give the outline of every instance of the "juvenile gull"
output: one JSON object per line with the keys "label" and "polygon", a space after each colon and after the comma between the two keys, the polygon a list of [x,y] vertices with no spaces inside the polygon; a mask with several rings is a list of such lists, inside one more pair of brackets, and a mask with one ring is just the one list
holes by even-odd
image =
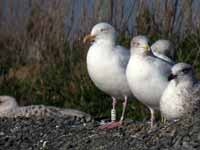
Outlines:
{"label": "juvenile gull", "polygon": [[[126,68],[130,55],[130,51],[121,46],[116,45],[115,40],[116,42],[116,32],[114,28],[110,24],[106,23],[99,23],[93,27],[91,33],[84,38],[84,42],[89,41],[94,41],[90,47],[87,56],[87,67],[89,75],[91,79],[98,88],[112,97],[113,103],[112,102],[113,107],[111,111],[111,122],[100,127],[101,128],[111,128],[116,127],[121,125],[124,119],[125,110],[127,105],[127,100],[130,95],[132,95],[128,85],[125,73]],[[115,108],[116,104],[116,99],[124,99],[123,105],[123,109],[121,117],[119,122],[116,121],[116,112]]]}
{"label": "juvenile gull", "polygon": [[173,61],[175,58],[175,50],[173,45],[169,40],[161,39],[152,44],[151,48],[154,55],[167,61],[173,62]]}
{"label": "juvenile gull", "polygon": [[40,117],[50,116],[59,117],[77,117],[81,119],[85,119],[85,121],[89,121],[91,120],[91,116],[89,114],[73,109],[64,109],[51,106],[37,105],[26,106],[22,107],[18,106],[17,102],[16,102],[15,98],[8,96],[0,96],[0,117],[15,117],[20,116],[29,117],[33,116]]}
{"label": "juvenile gull", "polygon": [[171,120],[177,119],[182,117],[193,112],[194,109],[195,111],[195,106],[199,107],[198,102],[199,104],[200,96],[200,83],[196,78],[193,70],[191,65],[184,63],[177,63],[172,69],[171,75],[169,77],[170,82],[169,83],[162,96],[160,103],[160,108],[161,112],[166,119]]}
{"label": "juvenile gull", "polygon": [[153,127],[154,118],[154,109],[159,110],[159,104],[162,94],[166,87],[168,83],[168,82],[167,78],[170,73],[172,65],[168,62],[153,55],[148,43],[148,38],[144,36],[137,36],[132,39],[131,44],[131,54],[129,62],[127,67],[126,74],[129,85],[132,92],[137,99],[143,103],[149,108],[151,115],[151,127]]}

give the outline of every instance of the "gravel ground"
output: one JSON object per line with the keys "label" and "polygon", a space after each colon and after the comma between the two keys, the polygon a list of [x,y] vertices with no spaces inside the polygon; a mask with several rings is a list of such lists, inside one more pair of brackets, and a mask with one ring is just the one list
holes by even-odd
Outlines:
{"label": "gravel ground", "polygon": [[82,121],[72,118],[55,118],[51,117],[45,118],[23,118],[19,117],[11,119],[12,118],[0,118],[0,150],[77,150],[95,150],[125,150],[129,149],[138,150],[142,149],[147,150],[153,150],[157,149],[168,150],[187,150],[200,149],[200,115],[195,113],[194,117],[179,121],[175,122],[167,123],[165,125],[159,124],[154,129],[150,130],[149,128],[149,124],[141,122],[126,121],[126,124],[122,127],[110,130],[98,130],[97,125],[95,121],[84,123]]}

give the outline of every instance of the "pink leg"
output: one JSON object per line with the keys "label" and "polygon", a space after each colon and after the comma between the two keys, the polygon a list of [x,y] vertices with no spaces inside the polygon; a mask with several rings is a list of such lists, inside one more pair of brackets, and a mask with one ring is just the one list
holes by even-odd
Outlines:
{"label": "pink leg", "polygon": [[115,122],[114,122],[107,127],[108,128],[110,129],[113,128],[121,126],[123,123],[125,112],[127,105],[127,99],[128,99],[126,95],[124,98],[123,107],[122,114],[120,120],[121,121]]}
{"label": "pink leg", "polygon": [[123,107],[123,109],[120,121],[123,122],[124,118],[127,105],[127,104],[128,99],[126,95],[124,98]]}
{"label": "pink leg", "polygon": [[113,102],[112,103],[111,117],[111,122],[105,124],[98,127],[98,129],[103,129],[107,128],[114,123],[115,123],[116,119],[116,109],[115,109],[117,101],[116,102],[116,98],[112,97]]}
{"label": "pink leg", "polygon": [[150,124],[152,129],[154,126],[155,117],[154,110],[153,109],[149,107],[149,108],[151,115]]}

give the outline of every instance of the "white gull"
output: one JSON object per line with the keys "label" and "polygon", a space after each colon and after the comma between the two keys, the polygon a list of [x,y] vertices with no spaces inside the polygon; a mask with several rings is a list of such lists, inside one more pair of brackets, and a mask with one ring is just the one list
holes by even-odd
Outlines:
{"label": "white gull", "polygon": [[170,120],[174,120],[183,117],[187,114],[191,114],[196,108],[194,107],[199,107],[199,103],[200,97],[200,83],[196,78],[194,72],[191,65],[184,63],[177,63],[172,69],[171,75],[169,77],[170,82],[164,92],[161,99],[160,104],[160,109],[162,114],[166,119]]}
{"label": "white gull", "polygon": [[[113,103],[113,107],[111,111],[111,122],[99,128],[111,128],[119,126],[123,122],[124,118],[125,111],[127,104],[127,100],[130,95],[132,95],[128,85],[125,73],[126,69],[129,59],[130,55],[130,51],[122,46],[116,45],[116,32],[114,28],[110,24],[106,23],[99,23],[93,27],[91,33],[84,38],[84,42],[89,41],[94,41],[90,47],[87,56],[87,67],[89,75],[91,79],[98,88],[112,97]],[[117,99],[124,99],[123,105],[123,109],[121,117],[119,122],[116,122],[116,109],[115,107]]]}
{"label": "white gull", "polygon": [[175,55],[175,50],[173,45],[169,40],[161,39],[159,41],[158,39],[155,43],[154,42],[151,46],[152,51],[154,55],[160,58],[170,62],[173,63],[174,63]]}
{"label": "white gull", "polygon": [[131,54],[127,68],[126,73],[127,79],[131,90],[135,97],[149,108],[151,115],[151,127],[153,127],[154,118],[154,109],[159,110],[159,105],[162,94],[168,84],[168,80],[167,78],[171,71],[172,64],[169,63],[169,62],[154,56],[149,46],[148,41],[149,41],[147,37],[145,36],[137,36],[132,39],[131,44]]}

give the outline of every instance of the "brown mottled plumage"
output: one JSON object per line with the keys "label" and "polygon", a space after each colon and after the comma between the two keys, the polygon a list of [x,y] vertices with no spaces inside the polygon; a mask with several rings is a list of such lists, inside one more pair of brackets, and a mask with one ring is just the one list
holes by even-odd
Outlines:
{"label": "brown mottled plumage", "polygon": [[50,116],[57,117],[75,117],[83,119],[83,117],[86,121],[90,121],[91,120],[91,116],[89,114],[73,109],[64,109],[51,106],[37,105],[33,105],[29,106],[19,107],[15,99],[15,98],[8,96],[0,96],[0,117],[15,117],[20,116],[29,117],[33,116],[40,117]]}

